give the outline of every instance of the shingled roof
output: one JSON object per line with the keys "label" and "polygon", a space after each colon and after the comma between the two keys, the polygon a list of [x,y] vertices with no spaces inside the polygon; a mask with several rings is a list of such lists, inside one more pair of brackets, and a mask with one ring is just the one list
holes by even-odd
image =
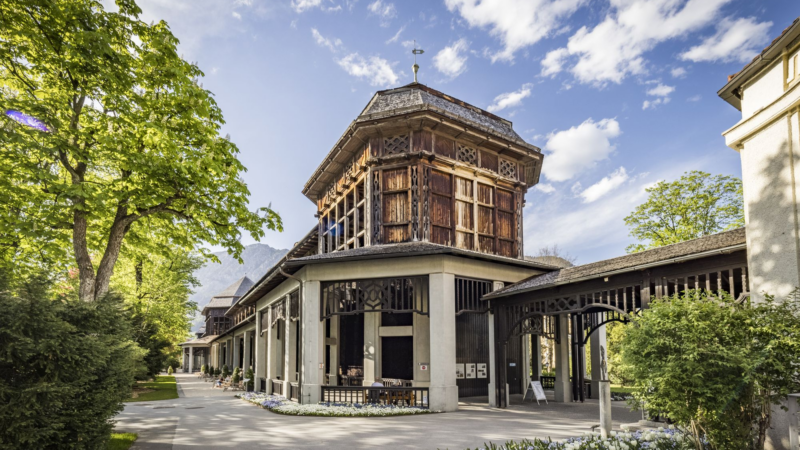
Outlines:
{"label": "shingled roof", "polygon": [[746,240],[745,227],[732,230],[695,239],[619,257],[583,265],[566,268],[540,275],[536,275],[486,295],[483,299],[492,299],[556,286],[581,281],[600,278],[624,271],[631,271],[662,264],[667,264],[686,257],[697,256],[710,252],[724,252],[740,250],[746,248]]}
{"label": "shingled roof", "polygon": [[215,295],[203,309],[201,313],[202,315],[206,315],[207,310],[211,308],[223,308],[228,309],[253,286],[254,282],[246,276],[244,276],[229,286],[221,292]]}
{"label": "shingled roof", "polygon": [[319,263],[327,263],[331,262],[372,259],[382,259],[396,257],[423,256],[428,255],[449,254],[519,266],[547,270],[552,270],[558,267],[540,262],[523,259],[513,258],[495,255],[427,242],[418,242],[374,245],[329,253],[318,254],[289,260],[285,264],[290,267]]}

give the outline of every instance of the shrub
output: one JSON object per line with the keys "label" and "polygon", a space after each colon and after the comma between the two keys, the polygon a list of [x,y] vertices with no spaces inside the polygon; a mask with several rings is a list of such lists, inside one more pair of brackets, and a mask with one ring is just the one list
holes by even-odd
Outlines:
{"label": "shrub", "polygon": [[235,367],[233,372],[231,381],[233,385],[237,385],[240,380],[240,369],[239,367]]}
{"label": "shrub", "polygon": [[112,429],[112,417],[122,409],[122,401],[130,395],[135,365],[141,363],[144,353],[129,338],[130,328],[120,299],[112,294],[90,303],[68,298],[51,300],[49,281],[40,277],[12,291],[0,283],[0,400],[0,449],[104,449]]}
{"label": "shrub", "polygon": [[249,367],[245,374],[245,378],[248,379],[247,384],[245,388],[248,391],[252,391],[254,388],[254,373],[252,367]]}
{"label": "shrub", "polygon": [[203,374],[207,374],[207,367],[204,363],[201,367],[201,373]]}
{"label": "shrub", "polygon": [[683,295],[652,301],[650,307],[625,328],[620,344],[622,363],[635,380],[634,393],[648,408],[691,430],[697,442],[703,436],[714,449],[763,449],[766,433],[770,425],[770,409],[787,398],[788,393],[800,390],[800,381],[796,375],[800,362],[800,308],[794,295],[786,302],[777,302],[768,295],[765,302],[751,305],[738,303],[727,294],[712,295],[699,291],[689,291]]}
{"label": "shrub", "polygon": [[227,365],[223,365],[222,370],[222,376],[225,378],[227,378],[230,373],[230,372]]}
{"label": "shrub", "polygon": [[167,370],[167,374],[169,375],[173,375],[173,370],[172,366],[169,366]]}

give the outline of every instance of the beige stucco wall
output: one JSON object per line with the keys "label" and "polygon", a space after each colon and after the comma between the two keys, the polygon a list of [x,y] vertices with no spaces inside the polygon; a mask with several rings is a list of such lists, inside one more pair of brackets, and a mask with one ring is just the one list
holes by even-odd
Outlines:
{"label": "beige stucco wall", "polygon": [[[796,49],[779,59],[744,86],[742,102],[742,120],[724,133],[726,144],[740,153],[744,191],[744,199],[751,292],[754,300],[759,301],[767,293],[782,298],[800,286],[800,186],[800,81],[786,84],[785,62],[798,53]],[[772,425],[765,448],[774,450],[789,448],[789,423],[792,418],[782,410],[774,407]]]}

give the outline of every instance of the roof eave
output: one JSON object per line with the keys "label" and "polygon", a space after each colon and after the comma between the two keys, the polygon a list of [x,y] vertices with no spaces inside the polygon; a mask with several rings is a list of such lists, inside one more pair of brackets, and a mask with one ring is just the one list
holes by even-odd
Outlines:
{"label": "roof eave", "polygon": [[481,300],[491,300],[544,289],[607,277],[619,274],[648,269],[665,265],[697,259],[718,254],[726,254],[747,249],[746,242],[718,249],[706,251],[688,255],[670,258],[663,260],[629,267],[587,276],[532,287],[524,289],[516,290],[505,293],[502,290],[484,295]]}

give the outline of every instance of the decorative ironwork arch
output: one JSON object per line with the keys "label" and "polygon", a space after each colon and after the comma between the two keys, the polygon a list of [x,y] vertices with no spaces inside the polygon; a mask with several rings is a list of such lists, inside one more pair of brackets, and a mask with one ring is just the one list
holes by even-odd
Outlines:
{"label": "decorative ironwork arch", "polygon": [[503,342],[506,342],[513,337],[517,337],[529,334],[542,336],[548,339],[559,342],[558,335],[558,322],[554,316],[547,316],[537,312],[533,312],[520,317],[509,329]]}

